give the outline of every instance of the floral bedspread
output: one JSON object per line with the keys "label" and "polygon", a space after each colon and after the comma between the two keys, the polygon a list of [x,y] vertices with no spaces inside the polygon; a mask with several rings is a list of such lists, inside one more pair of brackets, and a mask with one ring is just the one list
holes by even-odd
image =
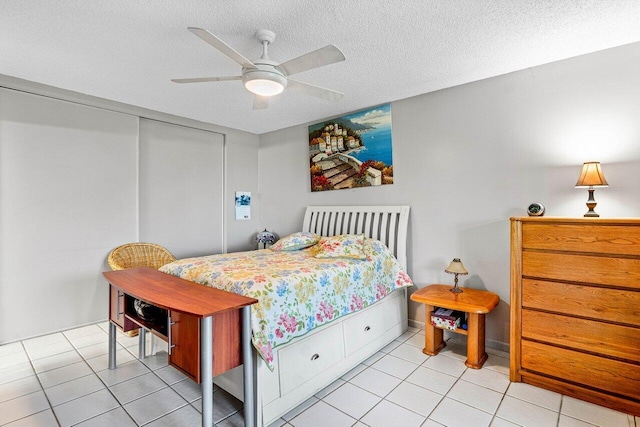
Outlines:
{"label": "floral bedspread", "polygon": [[259,303],[252,305],[252,318],[253,344],[269,367],[273,368],[273,348],[337,318],[369,306],[398,288],[414,285],[385,245],[377,240],[365,239],[365,251],[368,260],[358,260],[342,258],[315,258],[316,246],[302,250],[274,252],[268,249],[255,251],[213,255],[179,260],[161,267],[160,271],[194,282],[258,299]]}

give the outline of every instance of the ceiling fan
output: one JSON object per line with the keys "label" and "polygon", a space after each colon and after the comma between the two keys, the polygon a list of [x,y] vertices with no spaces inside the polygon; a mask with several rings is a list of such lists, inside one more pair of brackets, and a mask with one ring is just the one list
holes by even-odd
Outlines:
{"label": "ceiling fan", "polygon": [[336,91],[290,79],[291,75],[345,60],[343,53],[335,46],[329,45],[280,64],[268,59],[267,48],[275,39],[275,34],[268,30],[260,30],[254,35],[261,43],[263,47],[262,57],[253,61],[248,59],[208,31],[200,28],[189,27],[188,30],[242,66],[241,76],[233,76],[172,79],[173,83],[192,83],[237,80],[241,80],[247,89],[255,95],[253,109],[263,109],[268,107],[269,97],[280,93],[288,87],[319,98],[335,102],[340,100],[345,94]]}

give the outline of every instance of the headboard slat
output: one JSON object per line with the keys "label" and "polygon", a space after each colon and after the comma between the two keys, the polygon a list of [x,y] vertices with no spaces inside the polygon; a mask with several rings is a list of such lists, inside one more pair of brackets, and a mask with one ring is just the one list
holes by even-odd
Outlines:
{"label": "headboard slat", "polygon": [[329,212],[324,212],[323,215],[322,224],[320,230],[319,230],[321,235],[329,235],[328,224],[331,213]]}
{"label": "headboard slat", "polygon": [[366,212],[361,212],[363,213],[358,213],[358,218],[355,232],[358,233],[364,233],[364,221],[366,217]]}
{"label": "headboard slat", "polygon": [[364,227],[363,231],[365,235],[369,235],[372,234],[372,225],[374,214],[372,213],[367,213],[366,216]]}
{"label": "headboard slat", "polygon": [[357,213],[353,212],[352,212],[348,215],[350,216],[349,223],[349,227],[347,231],[347,234],[352,234],[357,233],[356,227],[357,217],[358,217]]}
{"label": "headboard slat", "polygon": [[325,214],[325,218],[323,230],[323,234],[325,234],[329,235],[333,234],[332,227],[333,212],[328,212],[326,213]]}
{"label": "headboard slat", "polygon": [[407,267],[407,235],[410,206],[309,206],[306,210],[303,222],[303,231],[310,231],[325,236],[330,236],[342,234],[352,234],[363,233],[368,237],[382,241],[394,254],[405,271]]}
{"label": "headboard slat", "polygon": [[347,225],[348,217],[347,213],[343,212],[339,212],[338,214],[340,219],[339,222],[339,226],[336,232],[337,235],[346,234]]}
{"label": "headboard slat", "polygon": [[395,251],[395,242],[393,239],[389,239],[390,235],[389,234],[389,219],[392,214],[381,214],[382,220],[380,226],[380,240],[384,242],[388,242],[387,245],[394,253]]}
{"label": "headboard slat", "polygon": [[372,234],[378,234],[382,236],[380,232],[380,228],[381,224],[380,220],[383,215],[384,214],[379,213],[375,213],[374,216],[372,226]]}
{"label": "headboard slat", "polygon": [[[398,232],[397,234],[399,223],[395,223],[391,222],[393,223],[388,224],[388,237],[387,237],[390,242],[393,242],[394,247],[395,247],[400,244],[399,240],[397,240],[398,234]],[[403,244],[406,245],[406,232],[404,237],[405,241]]]}

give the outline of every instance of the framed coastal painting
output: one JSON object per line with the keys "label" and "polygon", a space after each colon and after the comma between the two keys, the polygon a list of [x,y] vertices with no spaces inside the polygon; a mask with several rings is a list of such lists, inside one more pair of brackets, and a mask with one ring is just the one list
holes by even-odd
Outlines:
{"label": "framed coastal painting", "polygon": [[309,126],[309,155],[311,192],[393,184],[392,129],[390,104],[386,104],[335,118]]}

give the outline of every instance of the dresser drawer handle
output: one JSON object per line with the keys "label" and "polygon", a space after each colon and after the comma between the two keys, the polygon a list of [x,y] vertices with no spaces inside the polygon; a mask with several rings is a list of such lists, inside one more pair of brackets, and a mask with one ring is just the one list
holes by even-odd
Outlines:
{"label": "dresser drawer handle", "polygon": [[320,355],[319,357],[319,354],[315,353],[317,354],[312,355],[311,357],[311,361],[315,361],[315,360],[319,359]]}
{"label": "dresser drawer handle", "polygon": [[365,332],[368,332],[371,328],[370,326],[366,326],[364,329]]}

